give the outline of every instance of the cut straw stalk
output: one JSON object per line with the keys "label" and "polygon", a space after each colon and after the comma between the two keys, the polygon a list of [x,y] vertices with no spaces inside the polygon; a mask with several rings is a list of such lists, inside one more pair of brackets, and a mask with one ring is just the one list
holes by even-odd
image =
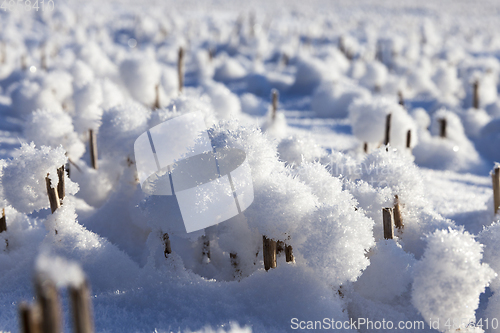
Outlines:
{"label": "cut straw stalk", "polygon": [[41,52],[41,68],[46,71],[47,71],[48,66],[47,65],[47,58],[45,49],[44,48]]}
{"label": "cut straw stalk", "polygon": [[401,91],[399,91],[398,94],[398,103],[404,108],[405,108],[405,104],[403,95]]}
{"label": "cut straw stalk", "polygon": [[211,47],[208,49],[208,53],[209,61],[212,62],[215,56],[215,48]]}
{"label": "cut straw stalk", "polygon": [[447,136],[447,122],[445,118],[440,118],[442,119],[438,119],[438,121],[440,125],[440,137],[442,138],[446,138]]}
{"label": "cut straw stalk", "polygon": [[391,120],[392,114],[388,113],[386,117],[385,130],[385,134],[384,145],[386,145],[387,146],[390,142],[390,138]]}
{"label": "cut straw stalk", "polygon": [[282,62],[285,67],[288,66],[289,62],[289,56],[285,53],[284,52],[281,58],[281,60]]}
{"label": "cut straw stalk", "polygon": [[206,258],[210,259],[211,257],[210,246],[210,242],[209,238],[205,235],[203,235],[202,237],[201,235],[202,245],[202,258]]}
{"label": "cut straw stalk", "polygon": [[178,76],[179,92],[182,92],[184,83],[184,71],[183,67],[184,59],[184,51],[182,47],[180,47],[178,53],[178,62],[177,66],[178,72]]}
{"label": "cut straw stalk", "polygon": [[0,62],[1,64],[5,64],[6,62],[7,54],[6,49],[6,45],[4,41],[0,42]]}
{"label": "cut straw stalk", "polygon": [[291,245],[286,245],[285,243],[285,250],[286,262],[295,262],[295,259],[293,255],[293,250]]}
{"label": "cut straw stalk", "polygon": [[26,56],[24,53],[21,57],[20,61],[21,63],[21,68],[23,71],[27,69],[27,63]]}
{"label": "cut straw stalk", "polygon": [[41,320],[42,333],[60,333],[62,329],[62,322],[61,307],[58,292],[54,282],[41,276],[37,276],[35,279],[35,288],[37,296],[37,300],[40,306]]}
{"label": "cut straw stalk", "polygon": [[51,186],[51,182],[49,177],[48,173],[45,179],[46,183],[46,187],[52,213],[54,213],[60,206],[60,200],[58,192],[58,189]]}
{"label": "cut straw stalk", "polygon": [[383,220],[384,238],[387,239],[393,239],[394,237],[394,232],[393,213],[393,209],[391,208],[383,208],[382,210],[383,216]]}
{"label": "cut straw stalk", "polygon": [[59,180],[57,188],[58,195],[60,200],[63,200],[65,196],[65,167],[64,165],[57,169],[58,178]]}
{"label": "cut straw stalk", "polygon": [[98,168],[98,156],[97,143],[96,136],[94,130],[90,129],[89,130],[89,139],[90,157],[90,161],[93,168],[97,170]]}
{"label": "cut straw stalk", "polygon": [[160,89],[160,85],[159,83],[155,85],[155,101],[153,105],[153,110],[159,109],[160,107],[160,92],[159,87]]}
{"label": "cut straw stalk", "polygon": [[500,165],[496,165],[494,169],[491,174],[492,178],[493,191],[494,211],[495,214],[498,214],[500,211]]}
{"label": "cut straw stalk", "polygon": [[401,232],[404,227],[401,211],[401,207],[400,202],[398,195],[395,195],[394,205],[393,212],[394,221],[395,227],[399,229]]}
{"label": "cut straw stalk", "polygon": [[7,231],[6,217],[5,212],[5,208],[2,208],[2,210],[0,220],[0,233]]}
{"label": "cut straw stalk", "polygon": [[267,271],[271,268],[276,268],[277,266],[277,260],[276,262],[277,254],[277,242],[274,240],[270,239],[265,236],[263,236],[263,252],[264,266],[266,271]]}
{"label": "cut straw stalk", "polygon": [[[41,274],[37,274],[34,281],[35,285],[36,301],[33,305],[22,301],[19,308],[19,315],[21,332],[26,333],[61,333],[63,327],[61,306],[58,289],[54,281]],[[94,333],[93,311],[91,301],[89,284],[85,281],[77,286],[72,285],[68,287],[68,292],[72,308],[73,322],[76,333]]]}
{"label": "cut straw stalk", "polygon": [[276,244],[277,251],[276,251],[278,256],[281,252],[285,252],[286,262],[294,262],[295,260],[293,254],[293,250],[291,245],[287,245],[284,241],[277,241]]}
{"label": "cut straw stalk", "polygon": [[279,95],[277,90],[273,88],[272,93],[272,120],[274,121],[276,118],[276,114],[278,106],[279,100]]}
{"label": "cut straw stalk", "polygon": [[164,254],[165,258],[168,258],[168,255],[171,254],[172,250],[171,249],[171,245],[168,233],[164,233],[163,236],[164,250]]}
{"label": "cut straw stalk", "polygon": [[473,108],[475,109],[479,109],[479,94],[478,90],[479,86],[479,82],[477,81],[476,80],[473,84]]}
{"label": "cut straw stalk", "polygon": [[409,130],[407,131],[406,142],[406,148],[411,149],[411,130]]}
{"label": "cut straw stalk", "polygon": [[52,213],[54,213],[56,209],[60,207],[65,196],[65,169],[64,165],[57,169],[58,179],[58,184],[56,188],[53,188],[48,173],[45,179],[46,181],[46,187]]}
{"label": "cut straw stalk", "polygon": [[20,329],[22,333],[42,333],[41,323],[40,312],[38,305],[31,305],[26,302],[21,302],[19,306]]}
{"label": "cut straw stalk", "polygon": [[68,289],[70,297],[72,307],[74,327],[76,333],[94,333],[94,325],[92,313],[93,313],[88,283],[86,281],[77,287],[71,285]]}

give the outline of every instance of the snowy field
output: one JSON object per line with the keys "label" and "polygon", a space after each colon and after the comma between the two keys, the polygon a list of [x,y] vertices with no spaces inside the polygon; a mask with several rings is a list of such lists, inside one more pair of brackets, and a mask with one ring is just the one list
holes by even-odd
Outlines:
{"label": "snowy field", "polygon": [[[292,332],[297,331],[398,332],[500,332],[500,213],[495,215],[495,202],[500,203],[500,179],[497,202],[494,196],[495,162],[500,162],[500,1],[257,1],[148,1],[140,5],[135,2],[73,1],[18,2],[0,0],[0,137],[0,289],[0,331],[22,332],[19,307],[25,301],[35,323],[50,321],[43,307],[37,320],[37,304],[42,304],[44,289],[35,288],[34,280],[54,283],[59,293],[63,332],[75,331],[72,292],[89,282],[95,332]],[[214,150],[237,149],[244,151],[251,173],[254,201],[246,210],[224,222],[192,234],[175,227],[181,218],[176,196],[150,195],[141,189],[133,143],[142,133],[171,119],[193,111],[202,115]],[[271,251],[271,268],[264,266],[264,244],[277,244],[278,251]],[[211,205],[212,196],[200,197],[200,205]]]}

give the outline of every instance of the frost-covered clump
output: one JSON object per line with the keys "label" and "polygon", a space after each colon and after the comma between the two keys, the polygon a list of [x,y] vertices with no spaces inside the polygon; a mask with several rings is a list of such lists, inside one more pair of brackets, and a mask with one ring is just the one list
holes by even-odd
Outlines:
{"label": "frost-covered clump", "polygon": [[500,63],[495,57],[469,57],[462,62],[459,66],[459,70],[466,92],[466,96],[462,103],[465,108],[472,106],[476,87],[475,84],[477,84],[477,91],[479,102],[479,107],[483,108],[492,103],[496,102],[498,95],[497,88],[498,78],[498,74],[500,71]]}
{"label": "frost-covered clump", "polygon": [[160,83],[160,66],[152,59],[139,58],[135,59],[127,59],[120,64],[120,75],[124,84],[133,98],[142,103],[149,106],[155,103],[157,88],[156,88]]}
{"label": "frost-covered clump", "polygon": [[80,60],[76,60],[73,65],[70,71],[73,78],[73,85],[76,89],[80,88],[93,81],[95,76],[92,70],[87,64]]}
{"label": "frost-covered clump", "polygon": [[497,148],[500,147],[500,118],[495,118],[483,127],[482,126],[481,131],[477,139],[476,144],[477,149],[482,155],[491,160],[500,161],[500,149]]}
{"label": "frost-covered clump", "polygon": [[473,145],[466,136],[465,132],[459,117],[454,113],[445,109],[441,109],[433,114],[430,126],[430,133],[424,131],[420,131],[421,136],[420,141],[413,151],[415,157],[415,161],[418,165],[437,169],[456,170],[467,170],[469,171],[479,167],[482,162],[480,157]]}
{"label": "frost-covered clump", "polygon": [[427,246],[421,260],[414,265],[414,280],[412,288],[412,302],[426,321],[439,319],[439,331],[443,332],[449,328],[445,326],[447,320],[451,318],[475,318],[475,311],[479,304],[479,296],[485,289],[496,275],[489,265],[481,262],[482,256],[482,246],[474,240],[473,236],[463,230],[454,230],[450,229],[437,231],[427,237]]}
{"label": "frost-covered clump", "polygon": [[375,187],[391,189],[392,194],[398,196],[402,203],[407,203],[411,206],[424,206],[425,189],[420,171],[413,161],[412,157],[397,150],[380,148],[366,156],[360,163],[360,170],[361,174],[353,174],[353,179],[359,178]]}
{"label": "frost-covered clump", "polygon": [[[286,226],[295,226],[298,222],[292,218],[300,208],[294,208],[292,204],[301,201],[292,199],[297,195],[304,195],[306,199],[303,204],[309,207],[314,207],[314,202],[312,198],[298,189],[292,190],[297,181],[286,177],[284,164],[278,161],[276,148],[261,132],[258,128],[246,128],[242,126],[235,120],[220,122],[208,130],[213,144],[216,149],[229,148],[236,148],[245,151],[246,157],[252,176],[255,201],[244,213],[249,221],[234,221],[235,225],[228,223],[218,229],[217,233],[230,234],[234,231],[233,236],[241,230],[248,229],[247,224],[253,229],[259,228],[260,234],[279,239],[286,239],[285,231],[293,231]],[[155,230],[161,228],[165,232],[180,234],[183,229],[182,219],[175,200],[171,203],[167,198],[149,197],[141,204],[141,208],[145,213],[148,225]],[[284,206],[280,211],[289,214],[282,218],[274,212],[273,200]],[[219,246],[234,247],[229,243],[234,243],[230,236],[225,236],[226,241]],[[180,113],[171,111],[163,110],[165,117],[171,117]],[[288,190],[279,188],[280,181],[290,183]],[[277,189],[282,193],[270,199],[271,189]],[[249,250],[243,253],[255,253],[250,239]],[[262,212],[256,207],[255,202],[261,202]],[[276,224],[269,222],[278,219]],[[257,213],[258,217],[249,218]],[[183,112],[191,112],[188,108]],[[276,178],[270,175],[276,173]],[[168,206],[172,209],[164,209]],[[260,219],[262,215],[266,219]],[[302,188],[303,184],[297,185]]]}
{"label": "frost-covered clump", "polygon": [[334,83],[328,82],[323,84],[317,88],[312,98],[311,107],[312,111],[319,117],[346,118],[348,114],[348,108],[356,98],[367,98],[370,96],[370,92],[366,89],[351,82],[347,81],[341,81]]}
{"label": "frost-covered clump", "polygon": [[301,94],[309,94],[313,92],[315,88],[319,86],[322,81],[332,79],[331,73],[327,68],[325,64],[320,60],[316,58],[310,57],[302,57],[297,60],[297,71],[295,75],[295,80],[293,84],[290,88],[290,92]]}
{"label": "frost-covered clump", "polygon": [[483,127],[490,122],[491,118],[485,110],[479,109],[469,108],[469,109],[460,114],[462,119],[462,121],[466,135],[470,138],[473,139],[477,138],[480,134]]}
{"label": "frost-covered clump", "polygon": [[430,116],[429,115],[425,109],[421,108],[416,108],[411,111],[411,115],[416,123],[417,124],[420,135],[422,135],[422,132],[426,132],[430,128],[431,120]]}
{"label": "frost-covered clump", "polygon": [[370,265],[363,273],[355,283],[354,287],[357,292],[364,297],[376,301],[389,303],[397,297],[402,295],[409,291],[413,280],[412,276],[415,259],[412,254],[406,253],[396,241],[392,240],[382,240],[371,250],[370,261]]}
{"label": "frost-covered clump", "polygon": [[240,96],[241,107],[243,112],[251,115],[262,116],[268,112],[269,108],[269,103],[251,93],[246,93]]}
{"label": "frost-covered clump", "polygon": [[299,242],[299,252],[309,266],[318,272],[334,286],[338,286],[350,281],[351,282],[356,280],[369,263],[365,255],[373,243],[373,236],[372,231],[373,221],[360,212],[356,212],[353,206],[349,205],[349,201],[344,201],[334,205],[330,205],[318,208],[301,226],[296,234],[303,236],[303,242]]}
{"label": "frost-covered clump", "polygon": [[136,103],[130,103],[123,105],[117,106],[107,110],[103,114],[102,119],[102,123],[99,129],[98,138],[98,145],[99,151],[104,156],[120,156],[125,159],[128,154],[133,157],[133,143],[138,136],[148,129],[147,125],[150,117],[150,111],[144,107]]}
{"label": "frost-covered clump", "polygon": [[53,257],[47,254],[43,253],[38,256],[35,265],[35,269],[37,273],[44,278],[49,279],[55,283],[59,288],[67,286],[79,286],[84,282],[85,278],[84,274],[80,266],[76,262],[70,261],[58,256]]}
{"label": "frost-covered clump", "polygon": [[74,121],[79,133],[84,133],[90,129],[96,130],[99,126],[103,111],[101,107],[103,100],[103,92],[100,85],[96,82],[93,82],[81,87],[76,90],[73,98],[74,100],[75,117]]}
{"label": "frost-covered clump", "polygon": [[364,269],[368,266],[369,262],[365,255],[374,242],[372,229],[373,225],[373,220],[367,217],[362,212],[354,210],[358,203],[348,192],[343,190],[339,179],[330,175],[324,166],[318,163],[303,163],[297,171],[298,178],[308,186],[319,202],[318,208],[305,216],[298,229],[293,235],[298,246],[299,252],[309,266],[322,275],[328,282],[337,287],[349,281],[355,281]]}
{"label": "frost-covered clump", "polygon": [[333,285],[338,285],[355,279],[368,264],[365,253],[373,244],[372,221],[361,213],[354,210],[356,202],[348,192],[342,190],[340,180],[330,175],[324,166],[318,163],[311,164],[304,162],[291,174],[277,158],[276,149],[260,132],[239,127],[235,121],[217,126],[212,134],[214,146],[243,147],[247,153],[247,157],[252,173],[254,192],[254,201],[244,213],[250,229],[258,230],[258,234],[277,240],[281,240],[293,246],[297,258],[304,257],[308,266],[319,272]]}
{"label": "frost-covered clump", "polygon": [[[490,72],[482,75],[476,74],[469,80],[472,81],[467,90],[467,96],[464,102],[466,106],[468,101],[472,101],[474,93],[474,83],[478,83],[478,92],[479,106],[484,107],[488,105],[497,101],[498,96],[497,87],[498,79],[498,75]],[[473,105],[471,103],[467,105]]]}
{"label": "frost-covered clump", "polygon": [[370,143],[378,144],[384,142],[387,117],[391,113],[390,122],[390,146],[404,150],[407,146],[407,139],[408,131],[411,131],[411,136],[410,147],[416,146],[417,138],[416,124],[403,107],[395,102],[385,98],[365,98],[356,100],[349,108],[349,120],[350,118],[353,133],[360,141]]}
{"label": "frost-covered clump", "polygon": [[85,43],[82,44],[77,52],[77,57],[91,67],[94,73],[99,77],[111,76],[112,77],[118,74],[118,69],[116,65],[110,59],[106,54],[103,49],[97,43],[93,41],[85,40]]}
{"label": "frost-covered clump", "polygon": [[356,59],[356,60],[351,61],[350,66],[347,72],[347,75],[351,78],[355,80],[359,80],[362,76],[363,77],[366,72],[366,63],[360,59]]}
{"label": "frost-covered clump", "polygon": [[182,94],[172,99],[167,106],[152,113],[148,124],[149,128],[153,127],[173,117],[190,112],[202,112],[207,128],[217,123],[218,121],[215,115],[214,106],[209,96],[203,93],[201,89],[195,89],[185,88]]}
{"label": "frost-covered clump", "polygon": [[62,110],[62,107],[55,95],[50,89],[43,89],[37,82],[32,82],[24,81],[13,90],[11,95],[12,101],[12,110],[19,116],[26,116],[37,109],[41,109]]}
{"label": "frost-covered clump", "polygon": [[198,81],[202,81],[207,79],[211,79],[214,76],[215,70],[212,59],[210,59],[209,53],[210,51],[199,49],[194,56],[194,66]]}
{"label": "frost-covered clump", "polygon": [[[286,241],[291,234],[295,234],[296,229],[303,223],[303,218],[312,213],[315,209],[317,199],[306,185],[286,174],[282,168],[281,172],[275,172],[273,176],[266,179],[264,183],[254,181],[254,202],[245,212],[251,226],[256,226],[260,233],[274,239]],[[292,239],[292,245],[296,240]]]}
{"label": "frost-covered clump", "polygon": [[232,117],[237,116],[241,111],[241,106],[239,98],[234,94],[225,86],[223,84],[211,81],[204,81],[203,86],[205,93],[210,97],[216,117],[219,119],[228,119]]}
{"label": "frost-covered clump", "polygon": [[218,81],[227,81],[239,79],[245,76],[247,72],[243,66],[236,59],[229,57],[223,57],[222,63],[215,69],[214,79]]}
{"label": "frost-covered clump", "polygon": [[[484,245],[484,262],[491,266],[491,268],[495,270],[495,272],[500,273],[500,243],[498,241],[500,234],[500,222],[496,221],[491,225],[486,228],[479,234],[478,241]],[[498,277],[492,281],[491,285],[491,289],[496,292],[500,292],[500,277]]]}
{"label": "frost-covered clump", "polygon": [[380,91],[387,81],[388,77],[388,72],[387,68],[384,64],[375,61],[367,64],[365,74],[361,77],[360,82],[362,85],[371,90]]}
{"label": "frost-covered clump", "polygon": [[338,43],[339,45],[340,50],[344,53],[347,58],[352,59],[359,52],[360,48],[360,46],[357,39],[354,37],[348,34],[343,34],[339,39]]}
{"label": "frost-covered clump", "polygon": [[399,202],[401,214],[404,226],[403,230],[396,229],[396,236],[400,237],[404,250],[412,253],[418,258],[422,253],[423,244],[421,238],[422,234],[455,225],[450,221],[445,219],[433,211],[425,198],[425,189],[421,172],[414,163],[410,155],[393,149],[380,148],[367,156],[357,164],[344,166],[340,165],[334,166],[347,178],[346,187],[358,202],[358,207],[362,208],[365,214],[375,221],[374,230],[375,239],[379,240],[383,238],[382,208],[392,207]]}
{"label": "frost-covered clump", "polygon": [[[47,191],[45,178],[48,176],[51,181],[51,185],[54,189],[58,183],[58,178],[57,169],[66,164],[67,160],[64,149],[61,147],[54,148],[43,146],[38,150],[33,143],[30,144],[22,144],[21,148],[16,152],[17,156],[4,167],[1,181],[5,198],[9,204],[13,206],[18,211],[29,214],[35,211],[49,207],[49,200],[47,195]],[[78,185],[65,176],[65,185],[67,194],[75,194],[78,190]]]}
{"label": "frost-covered clump", "polygon": [[[484,246],[484,262],[491,266],[497,274],[500,274],[500,242],[498,242],[500,235],[500,221],[495,222],[480,233],[478,239]],[[500,278],[498,275],[492,282],[490,286],[494,294],[489,299],[487,308],[484,314],[484,318],[496,318],[500,312]],[[500,327],[499,327],[491,331],[494,332],[500,332]]]}
{"label": "frost-covered clump", "polygon": [[450,105],[456,106],[458,103],[461,96],[462,85],[458,77],[457,69],[455,67],[443,62],[444,63],[440,63],[435,73],[432,78],[436,86],[440,91],[439,97],[440,101]]}
{"label": "frost-covered clump", "polygon": [[61,105],[72,95],[73,91],[72,80],[72,76],[68,73],[64,71],[60,70],[56,70],[47,73],[42,80],[42,87],[47,90],[51,91],[56,99]]}
{"label": "frost-covered clump", "polygon": [[85,151],[85,146],[79,139],[74,130],[71,117],[66,113],[61,110],[38,110],[32,113],[27,117],[24,128],[24,133],[25,137],[28,141],[32,141],[37,145],[56,147],[62,145],[66,151],[70,159],[75,160],[79,159]]}
{"label": "frost-covered clump", "polygon": [[282,138],[287,135],[288,127],[286,118],[284,113],[280,111],[276,111],[274,118],[273,117],[273,113],[270,109],[261,126],[263,132],[265,132],[271,136],[277,138]]}
{"label": "frost-covered clump", "polygon": [[279,143],[278,148],[279,155],[281,160],[291,165],[300,165],[304,161],[312,162],[319,159],[326,154],[324,150],[312,137],[303,135],[301,136],[292,136],[284,139]]}
{"label": "frost-covered clump", "polygon": [[429,59],[425,57],[419,58],[418,62],[410,67],[408,70],[409,72],[406,78],[408,88],[408,92],[411,95],[423,95],[434,99],[438,93],[435,83],[432,80],[433,66]]}

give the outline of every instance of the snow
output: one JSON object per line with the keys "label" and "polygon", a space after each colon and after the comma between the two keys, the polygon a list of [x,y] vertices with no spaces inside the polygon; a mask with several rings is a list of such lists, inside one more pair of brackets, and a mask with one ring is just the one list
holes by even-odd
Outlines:
{"label": "snow", "polygon": [[425,319],[430,318],[440,319],[439,331],[443,332],[447,330],[445,323],[448,318],[467,318],[474,319],[479,302],[479,295],[497,274],[485,263],[481,263],[482,253],[481,245],[475,241],[471,235],[461,230],[439,230],[427,237],[427,246],[421,261],[414,266],[415,274],[412,290],[412,302]]}
{"label": "snow", "polygon": [[[49,207],[49,203],[46,186],[45,177],[49,177],[52,188],[56,188],[58,183],[57,169],[66,164],[67,160],[64,150],[61,146],[54,148],[43,146],[38,148],[32,143],[30,144],[23,144],[20,150],[16,152],[17,156],[3,167],[2,184],[3,195],[9,204],[17,210],[28,214],[34,211]],[[78,189],[78,185],[67,179],[66,191],[70,194],[76,193]]]}
{"label": "snow", "polygon": [[[356,282],[353,286],[361,296],[374,301],[379,301],[383,303],[389,303],[409,290],[410,286],[413,281],[413,266],[415,262],[415,258],[410,254],[403,251],[400,245],[392,240],[388,240],[377,243],[370,256],[370,265]],[[389,272],[393,274],[386,274]]]}
{"label": "snow", "polygon": [[214,79],[220,81],[226,81],[238,79],[244,77],[247,73],[243,67],[238,61],[231,57],[226,57],[222,62],[220,66],[215,69]]}
{"label": "snow", "polygon": [[370,143],[383,143],[385,139],[386,125],[387,116],[391,113],[390,124],[390,129],[389,133],[391,146],[401,149],[406,148],[407,140],[407,132],[411,130],[412,136],[412,140],[409,147],[416,145],[417,139],[416,126],[413,120],[404,109],[402,106],[386,98],[368,98],[356,99],[349,108],[349,118],[352,124],[353,133],[360,141]]}
{"label": "snow", "polygon": [[[32,282],[36,273],[54,281],[60,290],[65,331],[71,331],[72,319],[66,287],[89,281],[96,331],[213,332],[285,332],[294,331],[293,320],[315,323],[331,317],[338,321],[422,322],[423,328],[408,331],[457,331],[445,325],[448,318],[489,319],[490,327],[462,328],[458,331],[499,332],[492,323],[500,318],[500,221],[493,211],[491,170],[500,160],[500,128],[498,2],[418,2],[377,1],[241,2],[191,0],[180,2],[56,2],[53,11],[0,11],[0,214],[5,210],[7,230],[0,233],[0,331],[19,331],[18,306],[22,300],[34,301]],[[169,173],[156,167],[175,163],[201,146],[204,153],[235,151],[246,160],[232,175],[232,190],[206,191],[207,183],[197,184],[194,196],[144,190],[143,156],[153,167],[149,171],[165,178]],[[196,212],[216,204],[222,195],[243,212],[223,211],[226,221],[186,234],[183,213],[188,202]],[[69,173],[64,175],[65,195],[55,213],[51,213],[45,180],[48,176],[54,189],[59,184],[57,169],[64,165]],[[394,239],[384,239],[382,208],[393,208],[398,203],[404,227],[394,229]],[[278,241],[277,268],[264,270],[263,237]],[[182,127],[175,119],[196,119],[205,139],[180,145],[195,127]],[[98,169],[90,165],[90,129],[97,135]],[[180,46],[184,51],[184,85],[180,92],[177,65]],[[215,170],[196,163],[199,173],[215,175]],[[346,331],[393,331],[360,326]],[[280,96],[276,111],[271,110],[274,91]],[[385,145],[387,115],[390,119],[389,144]],[[294,259],[290,261],[282,247],[291,246]],[[221,158],[218,172],[229,171]],[[166,151],[178,152],[168,163]],[[473,105],[477,82],[478,109]],[[172,252],[166,253],[166,233]],[[148,132],[156,148],[153,155]],[[440,326],[430,327],[439,318]]]}
{"label": "snow", "polygon": [[366,98],[370,96],[369,91],[351,82],[347,81],[348,82],[326,83],[320,86],[315,92],[312,98],[311,107],[318,117],[328,117],[343,118],[347,117],[349,107],[354,100],[358,98]]}
{"label": "snow", "polygon": [[129,59],[124,60],[120,65],[120,75],[125,86],[132,97],[138,101],[148,106],[153,105],[156,97],[155,88],[160,82],[160,68],[153,59],[148,59],[143,55],[142,57]]}
{"label": "snow", "polygon": [[27,117],[24,128],[24,136],[28,141],[32,141],[38,145],[50,146],[55,147],[59,145],[63,146],[67,153],[69,158],[77,160],[82,156],[85,150],[84,144],[79,139],[77,134],[74,130],[71,117],[66,113],[61,110],[52,111],[47,109],[41,110],[40,109],[33,112]]}
{"label": "snow", "polygon": [[84,274],[80,267],[77,263],[65,260],[65,259],[57,256],[53,257],[46,254],[40,254],[36,260],[35,267],[37,274],[45,279],[49,279],[55,282],[56,286],[60,288],[68,286],[72,286],[77,287],[83,283],[84,283]]}
{"label": "snow", "polygon": [[297,71],[295,75],[295,80],[293,84],[290,88],[291,92],[302,94],[311,94],[314,90],[321,82],[323,80],[331,79],[329,74],[327,74],[332,72],[327,71],[325,63],[318,59],[310,57],[303,56],[297,59]]}

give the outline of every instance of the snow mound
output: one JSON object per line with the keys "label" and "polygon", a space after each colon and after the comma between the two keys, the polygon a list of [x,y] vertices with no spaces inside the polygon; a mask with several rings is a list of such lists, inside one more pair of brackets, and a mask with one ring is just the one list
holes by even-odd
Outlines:
{"label": "snow mound", "polygon": [[[4,167],[1,181],[5,198],[9,204],[13,206],[16,210],[29,214],[35,211],[49,207],[45,178],[48,176],[51,182],[52,188],[55,188],[59,182],[57,173],[57,169],[67,163],[67,158],[64,150],[61,146],[54,148],[43,146],[37,149],[34,143],[28,144],[23,143],[21,147],[17,152],[17,156]],[[78,190],[78,185],[74,183],[65,176],[65,186],[67,194],[75,194]]]}
{"label": "snow mound", "polygon": [[[438,169],[461,170],[477,170],[482,164],[482,160],[471,142],[467,137],[459,117],[453,112],[445,109],[441,109],[433,114],[430,129],[430,133],[425,131],[420,131],[421,136],[420,141],[413,151],[415,158],[415,162],[420,166]],[[445,133],[442,133],[443,123],[443,119],[446,123],[446,128]]]}
{"label": "snow mound", "polygon": [[33,141],[36,145],[43,146],[57,147],[61,144],[66,151],[69,158],[77,160],[82,156],[85,151],[84,145],[79,139],[74,130],[71,117],[66,113],[61,110],[37,110],[29,115],[26,120],[24,127],[24,135],[28,141]]}
{"label": "snow mound", "polygon": [[325,83],[318,87],[312,97],[311,108],[318,117],[344,118],[348,116],[348,110],[353,101],[359,98],[366,99],[371,95],[369,91],[351,82],[345,81],[340,82],[332,83]]}
{"label": "snow mound", "polygon": [[35,267],[36,272],[45,278],[54,282],[58,288],[70,286],[77,287],[85,282],[85,276],[80,266],[76,262],[65,260],[64,258],[57,256],[53,257],[44,253],[41,253],[36,260]]}
{"label": "snow mound", "polygon": [[158,65],[154,60],[145,58],[125,59],[120,65],[120,75],[124,84],[133,98],[142,103],[149,106],[154,104],[156,97],[156,86],[160,84],[160,69]]}
{"label": "snow mound", "polygon": [[[411,254],[404,252],[400,245],[393,240],[382,240],[371,250],[370,257],[370,265],[355,283],[354,287],[357,292],[364,297],[372,300],[386,303],[390,303],[397,297],[402,295],[410,290],[411,283],[413,282],[412,269],[416,259]],[[391,274],[386,273],[391,272]]]}
{"label": "snow mound", "polygon": [[351,122],[353,133],[360,141],[377,144],[382,143],[385,139],[385,135],[387,116],[391,113],[390,124],[390,145],[396,148],[405,149],[407,145],[407,133],[411,130],[411,137],[410,148],[417,144],[417,128],[415,123],[402,106],[386,98],[381,98],[365,98],[354,101],[349,108],[349,118]]}
{"label": "snow mound", "polygon": [[283,139],[278,145],[278,150],[281,160],[291,165],[300,165],[304,161],[312,162],[313,161],[318,160],[325,155],[325,151],[311,136],[293,136]]}
{"label": "snow mound", "polygon": [[445,324],[448,318],[475,318],[475,311],[479,304],[479,296],[485,289],[496,275],[494,271],[485,263],[481,263],[482,255],[482,246],[474,240],[473,236],[462,230],[439,230],[427,237],[427,245],[423,257],[414,267],[415,275],[412,290],[412,302],[427,322],[431,318],[435,320],[439,319],[439,331],[444,332],[447,328]]}

